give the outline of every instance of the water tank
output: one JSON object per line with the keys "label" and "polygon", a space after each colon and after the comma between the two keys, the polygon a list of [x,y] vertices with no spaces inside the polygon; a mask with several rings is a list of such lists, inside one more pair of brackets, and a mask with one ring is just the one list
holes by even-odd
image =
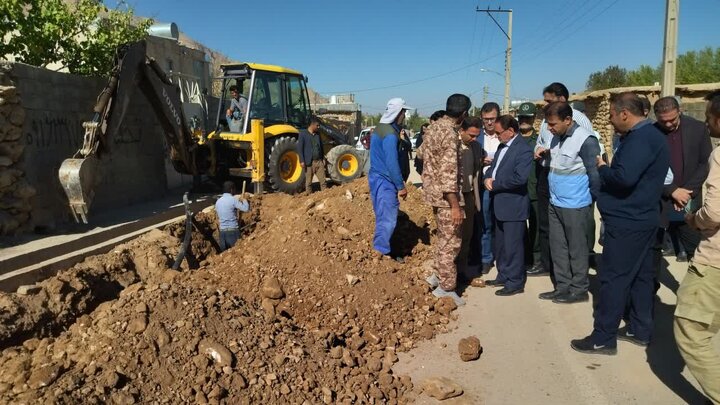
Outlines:
{"label": "water tank", "polygon": [[178,40],[179,38],[179,30],[177,24],[173,23],[160,23],[150,26],[147,31],[149,35],[171,39]]}

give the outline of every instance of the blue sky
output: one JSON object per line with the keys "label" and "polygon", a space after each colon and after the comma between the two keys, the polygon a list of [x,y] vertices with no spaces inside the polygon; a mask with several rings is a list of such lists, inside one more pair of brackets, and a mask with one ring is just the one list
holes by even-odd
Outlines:
{"label": "blue sky", "polygon": [[[389,97],[403,97],[425,115],[443,107],[447,95],[457,92],[470,94],[474,105],[482,104],[482,86],[489,85],[489,101],[502,102],[504,79],[499,75],[482,69],[503,73],[506,37],[485,13],[477,13],[475,8],[513,8],[513,41],[511,99],[540,99],[543,86],[560,80],[573,92],[582,92],[589,74],[615,63],[630,70],[642,64],[656,65],[661,61],[664,31],[665,0],[515,0],[475,1],[467,0],[268,0],[262,1],[128,0],[137,13],[164,22],[175,22],[185,34],[237,60],[281,65],[300,70],[309,77],[309,86],[324,95],[352,91],[367,113],[380,113]],[[679,23],[679,52],[720,46],[716,17],[720,14],[720,0],[682,0]],[[505,29],[508,16],[501,14],[495,16]]]}

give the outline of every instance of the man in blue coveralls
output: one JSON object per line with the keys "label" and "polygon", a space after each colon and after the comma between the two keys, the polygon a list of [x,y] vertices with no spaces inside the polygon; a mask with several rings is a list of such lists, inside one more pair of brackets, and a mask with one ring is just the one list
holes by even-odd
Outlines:
{"label": "man in blue coveralls", "polygon": [[370,150],[370,169],[368,175],[370,191],[375,217],[375,229],[373,247],[377,255],[390,255],[391,251],[390,241],[396,225],[399,207],[399,198],[405,199],[407,194],[401,173],[399,162],[398,145],[401,126],[405,118],[405,111],[410,109],[402,98],[394,98],[388,101],[386,109],[378,124],[371,135]]}

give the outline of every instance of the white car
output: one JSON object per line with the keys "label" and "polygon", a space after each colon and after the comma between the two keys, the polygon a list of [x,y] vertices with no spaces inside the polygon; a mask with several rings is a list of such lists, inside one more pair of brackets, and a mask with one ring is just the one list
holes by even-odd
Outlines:
{"label": "white car", "polygon": [[370,144],[368,139],[364,145],[363,141],[365,138],[370,136],[375,127],[373,125],[372,127],[368,127],[362,130],[358,136],[357,141],[355,147],[358,150],[365,150],[369,149],[365,146]]}

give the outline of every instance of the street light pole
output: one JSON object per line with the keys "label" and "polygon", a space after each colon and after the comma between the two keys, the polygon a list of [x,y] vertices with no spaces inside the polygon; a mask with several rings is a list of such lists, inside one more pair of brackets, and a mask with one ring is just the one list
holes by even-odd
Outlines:
{"label": "street light pole", "polygon": [[[509,92],[510,88],[511,70],[512,37],[512,9],[503,10],[505,9],[491,10],[489,8],[482,10],[484,9],[476,8],[476,12],[486,12],[488,15],[500,29],[507,38],[507,42],[505,66],[505,88],[503,106],[503,113],[508,115],[510,107],[510,96]],[[491,13],[508,13],[508,31],[506,32]]]}
{"label": "street light pole", "polygon": [[679,0],[667,0],[664,45],[662,72],[662,79],[661,96],[675,96],[676,71],[677,41]]}

